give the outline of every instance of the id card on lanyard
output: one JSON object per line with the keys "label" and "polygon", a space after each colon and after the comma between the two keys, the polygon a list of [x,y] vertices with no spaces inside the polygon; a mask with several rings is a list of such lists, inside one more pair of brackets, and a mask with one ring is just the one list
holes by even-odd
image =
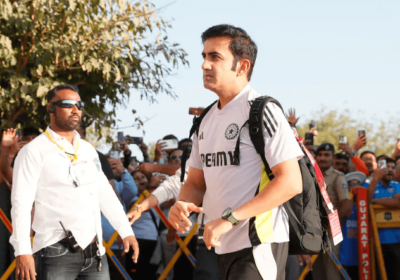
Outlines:
{"label": "id card on lanyard", "polygon": [[79,160],[71,163],[70,172],[72,179],[76,182],[78,186],[87,185],[93,183],[96,177],[96,170],[94,162],[90,162],[86,160]]}

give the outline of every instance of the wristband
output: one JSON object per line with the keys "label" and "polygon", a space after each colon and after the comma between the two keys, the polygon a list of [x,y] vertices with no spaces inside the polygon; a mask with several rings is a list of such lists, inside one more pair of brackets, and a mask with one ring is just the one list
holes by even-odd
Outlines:
{"label": "wristband", "polygon": [[137,210],[139,214],[140,215],[141,215],[142,209],[141,210],[141,205],[139,204],[135,204],[134,210]]}
{"label": "wristband", "polygon": [[350,158],[355,157],[353,156],[358,155],[358,151],[357,151],[353,149],[352,149],[351,153]]}

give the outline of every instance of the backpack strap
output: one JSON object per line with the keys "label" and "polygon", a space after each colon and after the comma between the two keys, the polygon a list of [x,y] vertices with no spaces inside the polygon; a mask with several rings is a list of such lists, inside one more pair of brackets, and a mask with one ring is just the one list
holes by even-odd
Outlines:
{"label": "backpack strap", "polygon": [[157,225],[157,221],[155,215],[152,210],[151,208],[149,211],[149,212],[153,221],[154,224],[157,230],[158,234],[159,236],[160,234],[160,228],[158,224]]}
{"label": "backpack strap", "polygon": [[[260,96],[254,100],[254,101],[251,105],[248,122],[249,126],[249,132],[251,140],[257,152],[260,156],[263,162],[266,173],[271,182],[274,178],[273,173],[266,159],[265,154],[265,149],[264,130],[266,130],[271,134],[271,133],[266,125],[264,125],[264,110],[270,110],[266,107],[269,102],[276,104],[282,111],[284,113],[283,109],[280,103],[275,99],[269,96]],[[288,200],[283,205],[287,212],[294,219],[289,219],[290,222],[295,230],[296,234],[304,235],[305,233],[304,229],[300,226],[301,224],[297,218]],[[274,116],[269,112],[272,118]]]}
{"label": "backpack strap", "polygon": [[269,96],[265,95],[256,98],[251,105],[249,115],[249,120],[248,120],[250,139],[253,144],[256,151],[260,156],[262,161],[264,164],[265,171],[269,179],[271,180],[275,177],[265,157],[265,153],[264,146],[265,148],[264,133],[264,129],[269,129],[264,123],[264,111],[266,107],[269,102],[273,102],[283,111],[282,105],[275,99]]}
{"label": "backpack strap", "polygon": [[[199,117],[194,116],[193,121],[192,127],[191,127],[189,135],[190,140],[195,131],[198,138],[200,126],[202,121],[205,116],[218,100],[217,100],[203,110]],[[180,180],[182,184],[184,180],[185,172],[186,162],[188,158],[187,153],[187,145],[186,145],[183,152],[182,156],[181,165],[181,176]]]}

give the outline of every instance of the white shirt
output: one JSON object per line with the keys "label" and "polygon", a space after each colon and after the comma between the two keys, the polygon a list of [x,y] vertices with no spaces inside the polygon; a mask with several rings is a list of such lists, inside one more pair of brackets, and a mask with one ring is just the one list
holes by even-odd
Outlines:
{"label": "white shirt", "polygon": [[[203,170],[206,184],[206,190],[203,200],[203,206],[205,218],[205,222],[221,218],[223,211],[230,206],[234,210],[253,198],[268,185],[269,180],[264,170],[261,158],[257,153],[250,138],[248,125],[241,130],[240,145],[240,165],[236,166],[231,163],[240,129],[249,117],[250,103],[260,95],[248,85],[220,111],[217,103],[211,108],[202,121],[199,130],[199,135],[195,135],[190,159],[188,164],[194,168]],[[252,218],[241,222],[219,238],[221,246],[216,248],[216,253],[223,254],[238,251],[245,248],[254,247],[264,243],[277,243],[289,241],[289,233],[288,218],[283,206],[276,208]],[[279,107],[274,104],[268,103],[264,119],[267,128],[264,133],[265,147],[265,156],[271,168],[280,163],[293,158],[301,158],[303,154],[285,117]]]}
{"label": "white shirt", "polygon": [[[159,204],[161,204],[171,199],[176,198],[180,195],[179,194],[181,187],[180,177],[181,175],[181,168],[180,168],[176,171],[175,175],[171,176],[161,183],[159,187],[152,192],[152,193],[157,199]],[[185,174],[184,181],[186,181],[188,173],[189,167],[187,163],[185,170]]]}
{"label": "white shirt", "polygon": [[[53,244],[66,237],[59,222],[61,221],[66,229],[72,231],[80,248],[86,248],[96,235],[99,241],[101,254],[106,253],[102,243],[102,231],[100,210],[123,238],[134,234],[121,204],[101,169],[101,165],[96,151],[91,144],[81,139],[78,133],[74,132],[73,145],[64,138],[47,128],[53,139],[69,153],[74,154],[77,143],[79,142],[78,161],[72,163],[69,157],[43,133],[23,148],[19,153],[16,159],[13,176],[12,205],[11,213],[12,217],[13,231],[10,241],[14,248],[16,256],[34,253],[45,247]],[[35,233],[32,251],[30,239],[31,213],[33,203],[35,203],[35,210],[32,227]],[[80,183],[77,188],[73,183],[73,178]]]}

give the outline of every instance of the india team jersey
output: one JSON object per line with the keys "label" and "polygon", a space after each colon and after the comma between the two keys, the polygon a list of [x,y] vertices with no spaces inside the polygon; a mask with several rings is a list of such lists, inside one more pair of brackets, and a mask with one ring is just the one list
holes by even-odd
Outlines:
{"label": "india team jersey", "polygon": [[[203,207],[206,222],[221,218],[223,211],[229,207],[235,209],[253,198],[269,184],[269,180],[265,172],[261,158],[257,153],[251,141],[247,125],[241,130],[240,149],[240,166],[232,165],[233,154],[240,129],[248,119],[251,102],[260,95],[248,85],[220,111],[217,103],[213,106],[203,119],[199,130],[199,135],[195,134],[189,165],[194,168],[203,170],[207,188],[203,200]],[[216,248],[216,253],[223,254],[232,252],[266,243],[279,243],[289,241],[288,217],[282,205],[276,208],[252,218],[241,222],[219,238],[221,246]],[[279,107],[269,102],[264,112],[265,138],[265,156],[271,168],[280,163],[293,158],[301,158],[303,154],[284,115]]]}

